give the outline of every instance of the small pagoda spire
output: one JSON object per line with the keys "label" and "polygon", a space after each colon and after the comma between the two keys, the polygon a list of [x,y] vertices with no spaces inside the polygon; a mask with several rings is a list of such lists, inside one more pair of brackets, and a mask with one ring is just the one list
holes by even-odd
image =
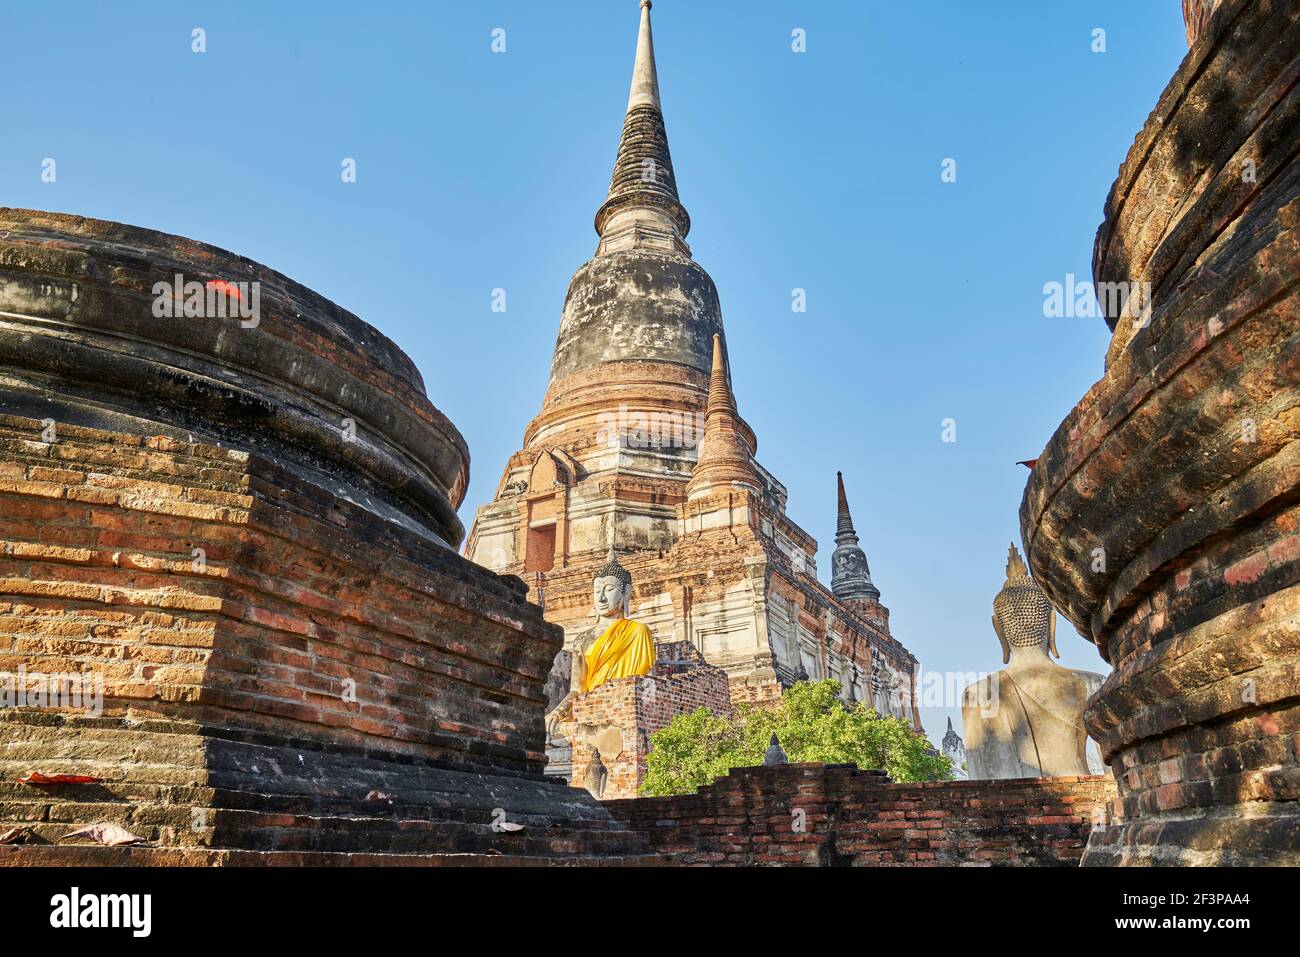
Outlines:
{"label": "small pagoda spire", "polygon": [[841,544],[841,537],[851,538],[854,545],[858,541],[852,521],[846,495],[842,472],[837,471],[837,481],[838,505],[836,538],[837,544]]}
{"label": "small pagoda spire", "polygon": [[713,352],[708,401],[703,434],[699,446],[699,456],[687,489],[689,499],[694,499],[724,487],[743,486],[758,492],[761,487],[753,461],[755,449],[748,429],[740,420],[730,382],[721,336],[716,333],[713,338]]}
{"label": "small pagoda spire", "polygon": [[650,16],[651,0],[641,0],[640,24],[632,79],[623,131],[607,198],[595,215],[595,228],[601,238],[597,251],[597,256],[640,246],[690,254],[685,238],[690,229],[690,219],[679,198],[662,112]]}
{"label": "small pagoda spire", "polygon": [[788,758],[781,746],[777,734],[773,733],[764,755],[763,762],[763,766],[770,766],[783,765],[788,763]]}
{"label": "small pagoda spire", "polygon": [[713,349],[706,417],[706,427],[708,417],[725,413],[734,416],[738,414],[737,406],[730,386],[729,372],[720,334],[713,335]]}
{"label": "small pagoda spire", "polygon": [[947,730],[941,741],[941,748],[943,755],[952,759],[954,766],[954,772],[960,771],[960,765],[965,757],[964,743],[960,735],[955,731],[951,717],[947,717]]}
{"label": "small pagoda spire", "polygon": [[841,600],[864,599],[879,602],[880,590],[872,582],[865,552],[859,545],[859,540],[853,525],[841,472],[837,472],[838,506],[836,540],[837,547],[832,555],[832,593]]}

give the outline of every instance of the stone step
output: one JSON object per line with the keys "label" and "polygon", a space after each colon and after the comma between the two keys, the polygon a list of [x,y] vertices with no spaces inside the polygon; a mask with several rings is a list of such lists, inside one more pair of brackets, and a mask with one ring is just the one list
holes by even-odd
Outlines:
{"label": "stone step", "polygon": [[411,816],[412,808],[403,813],[335,815],[289,814],[258,809],[214,808],[202,804],[118,802],[38,798],[29,800],[0,802],[0,831],[19,825],[29,828],[29,840],[41,844],[56,844],[70,832],[89,823],[106,822],[117,824],[155,844],[269,851],[398,853],[490,853],[555,856],[599,854],[619,855],[644,853],[646,845],[640,835],[618,824],[602,827],[543,819],[527,822],[523,831],[499,831],[489,821],[450,820]]}
{"label": "stone step", "polygon": [[664,862],[661,856],[646,853],[596,856],[536,856],[493,853],[356,853],[238,850],[179,847],[103,847],[95,845],[33,845],[29,846],[0,846],[0,867],[210,867],[217,866],[328,867],[546,867],[599,866],[603,867],[662,866]]}
{"label": "stone step", "polygon": [[[454,806],[445,795],[426,795],[426,800],[399,798],[393,800],[338,796],[267,794],[205,787],[144,785],[116,782],[76,785],[38,786],[25,785],[0,781],[0,821],[10,805],[84,807],[89,811],[100,808],[111,815],[114,807],[128,808],[131,804],[178,808],[188,816],[190,807],[206,807],[221,813],[240,811],[399,820],[408,818],[490,825],[498,817],[490,809]],[[512,803],[506,797],[506,821],[533,826],[551,826],[554,814],[539,813],[526,801]],[[564,825],[576,830],[622,830],[617,823],[608,818],[567,817]]]}
{"label": "stone step", "polygon": [[[312,854],[472,855],[523,858],[635,857],[646,852],[645,839],[616,820],[586,792],[542,777],[442,765],[405,756],[346,752],[286,739],[273,743],[175,733],[166,723],[145,734],[82,719],[78,747],[68,746],[67,729],[40,716],[0,716],[0,830],[26,825],[33,846],[88,847],[61,843],[70,831],[96,822],[114,823],[145,839],[151,847],[177,850]],[[33,770],[97,775],[105,780],[86,784],[37,786],[17,784],[17,778]],[[493,830],[498,821],[525,826],[521,831]],[[379,791],[392,798],[366,798]]]}
{"label": "stone step", "polygon": [[[394,829],[342,828],[339,821],[325,821],[282,828],[261,827],[243,830],[220,826],[214,831],[192,832],[174,828],[158,829],[127,822],[123,826],[154,844],[176,848],[268,852],[449,854],[453,853],[551,857],[626,856],[647,853],[646,843],[637,834],[613,832],[577,832],[557,827],[536,832],[497,833],[487,829],[413,821]],[[82,822],[66,823],[22,822],[28,829],[27,846],[82,847],[89,843],[62,842]],[[6,829],[15,822],[0,822],[0,830]],[[209,841],[219,842],[219,847],[209,846]]]}
{"label": "stone step", "polygon": [[[126,784],[28,785],[0,783],[0,820],[85,820],[92,817],[121,823],[128,819],[146,823],[187,826],[196,806],[227,821],[236,814],[255,813],[293,817],[380,820],[420,820],[485,826],[499,819],[489,808],[401,801],[378,801],[353,798],[233,792],[218,788],[143,787]],[[590,832],[626,830],[613,819],[566,817],[562,822],[569,830]],[[556,826],[554,815],[506,810],[506,821],[538,829]]]}

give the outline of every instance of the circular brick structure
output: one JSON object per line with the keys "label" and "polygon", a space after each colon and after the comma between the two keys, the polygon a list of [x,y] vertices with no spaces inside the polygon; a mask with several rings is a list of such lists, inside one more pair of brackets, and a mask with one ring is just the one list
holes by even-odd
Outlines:
{"label": "circular brick structure", "polygon": [[[0,370],[10,413],[82,426],[203,441],[271,457],[297,474],[416,533],[456,547],[464,536],[456,513],[468,481],[469,450],[457,429],[427,400],[421,375],[407,356],[368,323],[285,276],[251,260],[193,240],[118,223],[47,212],[0,208]],[[203,292],[200,315],[186,315],[186,283],[197,283]]]}
{"label": "circular brick structure", "polygon": [[[215,247],[149,230],[67,215],[0,208],[0,671],[0,832],[16,829],[23,845],[0,847],[0,863],[413,863],[626,858],[641,846],[588,795],[544,778],[543,685],[562,640],[515,578],[497,576],[454,552],[464,533],[455,513],[468,479],[468,449],[454,426],[429,402],[412,361],[370,325],[279,273]],[[116,822],[154,846],[114,849],[60,844],[77,825]],[[56,785],[28,778],[32,772],[83,779]],[[497,828],[502,812],[526,831]]]}
{"label": "circular brick structure", "polygon": [[1124,822],[1093,833],[1084,864],[1296,863],[1300,858],[1300,535],[1300,162],[1300,97],[1294,89],[1300,55],[1300,20],[1285,1],[1220,3],[1136,139],[1108,199],[1093,258],[1097,283],[1126,283],[1148,292],[1108,311],[1113,337],[1105,374],[1062,423],[1033,470],[1021,507],[1021,524],[1035,578],[1059,608],[1115,669],[1089,704],[1084,720],[1118,779]]}

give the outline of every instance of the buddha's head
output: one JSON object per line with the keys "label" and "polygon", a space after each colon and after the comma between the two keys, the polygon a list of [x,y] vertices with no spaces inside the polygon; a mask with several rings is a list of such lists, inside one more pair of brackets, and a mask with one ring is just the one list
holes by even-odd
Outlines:
{"label": "buddha's head", "polygon": [[1017,649],[1045,651],[1056,657],[1060,657],[1055,645],[1055,610],[1043,592],[1029,576],[1025,564],[1013,543],[1009,549],[1004,586],[993,601],[993,625],[1002,646],[1004,663],[1008,663]]}
{"label": "buddha's head", "polygon": [[611,545],[606,562],[595,571],[593,583],[593,603],[598,618],[606,620],[616,619],[625,617],[630,609],[632,578],[630,574],[616,559],[613,547]]}

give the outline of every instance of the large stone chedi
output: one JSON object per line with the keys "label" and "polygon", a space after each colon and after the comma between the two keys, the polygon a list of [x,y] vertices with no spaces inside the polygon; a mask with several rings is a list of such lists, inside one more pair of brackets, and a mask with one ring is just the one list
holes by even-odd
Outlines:
{"label": "large stone chedi", "polygon": [[[0,863],[342,863],[339,852],[367,853],[359,861],[491,851],[504,857],[619,855],[634,844],[589,795],[544,779],[544,684],[562,637],[527,600],[523,583],[476,566],[454,553],[463,533],[455,513],[466,486],[469,453],[457,429],[431,404],[411,360],[374,328],[281,273],[181,236],[72,216],[0,208],[0,683],[22,674],[28,696],[0,709],[0,832],[20,827],[24,846],[0,846]],[[56,844],[72,828],[105,821],[121,825],[151,845],[136,849]],[[54,675],[103,695],[50,701]],[[15,783],[33,773],[78,775],[94,781],[56,786]],[[503,821],[529,824],[525,831],[500,829]]]}
{"label": "large stone chedi", "polygon": [[870,578],[842,497],[832,589],[817,582],[816,541],[786,515],[786,489],[756,461],[757,438],[737,408],[717,290],[686,244],[691,222],[682,203],[664,124],[647,1],[642,4],[632,86],[608,195],[596,214],[597,251],[569,283],[543,406],[524,433],[523,448],[508,461],[492,502],[478,509],[465,554],[483,566],[524,577],[549,620],[564,626],[570,651],[590,629],[591,580],[611,545],[635,582],[630,615],[650,628],[657,644],[687,643],[729,675],[732,701],[768,700],[798,678],[838,678],[848,698],[867,700],[874,667],[881,687],[904,692],[884,695],[894,714],[916,715],[906,703],[917,662],[890,634],[887,610]]}
{"label": "large stone chedi", "polygon": [[1081,717],[1087,697],[1102,683],[1102,675],[1068,669],[1054,662],[1051,656],[1059,656],[1055,644],[1055,612],[1045,595],[1029,577],[1022,559],[1013,544],[1009,551],[1004,585],[995,598],[992,623],[1002,648],[1002,661],[1009,666],[967,688],[963,697],[963,724],[969,775],[971,779],[1042,777],[1089,774],[1086,752],[1087,737]]}
{"label": "large stone chedi", "polygon": [[1069,414],[1036,462],[1021,505],[1021,526],[1034,579],[1115,669],[1089,703],[1084,720],[1118,781],[1124,823],[1093,831],[1084,864],[1300,863],[1300,159],[1300,15],[1293,0],[1223,0],[1197,22],[1196,40],[1133,145],[1108,198],[1093,257],[1097,282],[1150,284],[1151,312],[1112,308],[1107,318],[1113,334],[1104,375]]}

